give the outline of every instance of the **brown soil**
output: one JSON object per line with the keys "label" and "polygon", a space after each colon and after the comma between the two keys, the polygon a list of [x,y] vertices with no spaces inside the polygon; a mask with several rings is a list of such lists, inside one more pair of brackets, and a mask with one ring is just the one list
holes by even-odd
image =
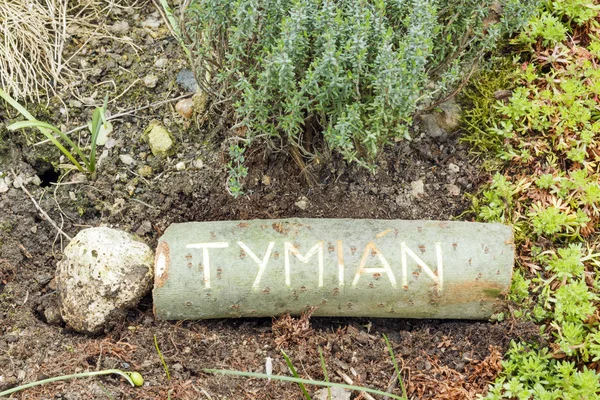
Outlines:
{"label": "brown soil", "polygon": [[[322,349],[331,380],[341,383],[346,375],[355,384],[401,393],[394,376],[394,369],[382,334],[390,337],[410,399],[470,399],[483,392],[500,369],[499,360],[513,338],[537,340],[537,328],[508,321],[497,323],[469,321],[311,318],[309,328],[294,318],[162,322],[153,317],[150,297],[145,298],[115,329],[99,337],[89,337],[74,333],[55,321],[53,274],[65,243],[50,224],[41,217],[24,191],[13,186],[0,196],[0,390],[52,376],[110,368],[140,371],[147,382],[142,388],[131,388],[120,378],[113,376],[55,383],[22,391],[13,397],[24,399],[225,399],[302,399],[302,393],[295,384],[211,375],[202,370],[212,368],[262,372],[267,357],[273,358],[273,374],[289,374],[279,350],[285,350],[303,378],[324,379],[317,348]],[[101,149],[105,154],[96,180],[88,181],[73,173],[60,178],[48,160],[58,160],[59,152],[50,145],[28,146],[22,133],[8,133],[4,125],[15,116],[0,108],[0,175],[14,173],[26,179],[38,176],[42,184],[29,183],[26,187],[50,217],[72,236],[85,227],[105,225],[135,233],[153,247],[161,234],[172,222],[297,217],[327,218],[450,219],[462,214],[470,203],[464,195],[474,191],[482,179],[456,135],[441,143],[416,132],[414,141],[396,143],[379,160],[376,174],[335,159],[309,167],[316,183],[309,187],[299,167],[284,153],[267,156],[257,150],[249,155],[250,174],[245,181],[246,196],[234,200],[226,191],[226,152],[215,142],[213,134],[196,121],[184,121],[175,111],[171,102],[115,120],[111,144]],[[96,106],[108,90],[110,100],[124,94],[108,106],[113,114],[185,94],[176,82],[177,71],[186,65],[175,40],[169,36],[164,24],[152,30],[141,25],[156,9],[149,3],[136,8],[122,8],[110,17],[109,24],[125,20],[130,24],[127,33],[141,49],[108,39],[93,40],[75,62],[86,61],[91,67],[77,88],[52,99],[49,109],[34,112],[38,119],[59,123],[65,119],[59,112],[61,107],[69,109],[67,130],[86,122],[94,107],[77,103],[73,91],[87,98],[97,91]],[[141,138],[145,128],[153,118],[162,122],[176,135],[177,155],[165,160],[152,157],[148,146]],[[140,79],[151,73],[159,77],[157,88],[146,88]],[[425,192],[420,198],[412,194],[411,182],[423,179]],[[155,348],[155,337],[169,369],[169,380]],[[461,188],[461,196],[452,196],[445,185],[453,184]],[[118,155],[132,155],[135,164],[125,166]],[[144,178],[137,172],[141,166],[150,166],[153,172]],[[169,59],[164,69],[154,66],[159,58]],[[303,210],[296,204],[303,197],[307,203]],[[180,171],[174,165],[183,161],[186,168]],[[354,392],[353,399],[369,398]]]}

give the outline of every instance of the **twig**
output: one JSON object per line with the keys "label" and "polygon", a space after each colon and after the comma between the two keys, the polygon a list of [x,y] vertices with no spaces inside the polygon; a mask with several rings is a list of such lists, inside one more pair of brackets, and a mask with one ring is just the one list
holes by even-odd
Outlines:
{"label": "twig", "polygon": [[[339,370],[336,370],[337,374],[349,385],[354,385],[354,383],[352,379],[347,375]],[[368,392],[361,391],[360,394],[363,397],[367,400],[375,400],[372,396],[367,393]]]}
{"label": "twig", "polygon": [[16,182],[19,182],[20,187],[27,195],[33,203],[36,208],[49,223],[61,234],[70,241],[73,239],[63,231],[58,226],[48,215],[39,205],[37,202],[26,188],[22,181],[18,181],[18,177],[15,173],[14,170],[10,170]]}

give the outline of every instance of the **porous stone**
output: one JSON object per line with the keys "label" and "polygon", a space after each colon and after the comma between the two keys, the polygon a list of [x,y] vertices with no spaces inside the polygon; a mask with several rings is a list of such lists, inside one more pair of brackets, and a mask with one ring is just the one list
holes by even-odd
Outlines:
{"label": "porous stone", "polygon": [[145,134],[151,150],[154,156],[161,157],[166,157],[172,155],[174,152],[174,138],[170,132],[161,124],[157,122],[153,122],[147,127]]}
{"label": "porous stone", "polygon": [[81,230],[64,250],[64,257],[57,265],[56,280],[60,303],[60,310],[63,320],[73,329],[79,332],[93,334],[108,330],[117,321],[124,316],[127,309],[134,307],[141,298],[149,292],[152,284],[154,255],[149,246],[137,240],[131,235],[125,232],[105,227],[99,227]]}

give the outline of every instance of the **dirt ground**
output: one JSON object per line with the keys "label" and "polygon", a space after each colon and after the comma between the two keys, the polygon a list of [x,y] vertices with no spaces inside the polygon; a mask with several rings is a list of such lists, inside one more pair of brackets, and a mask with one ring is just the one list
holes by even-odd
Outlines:
{"label": "dirt ground", "polygon": [[[474,321],[311,318],[309,329],[295,318],[162,322],[153,318],[150,295],[128,313],[127,319],[105,335],[90,337],[71,332],[55,318],[53,274],[65,242],[42,216],[24,191],[9,184],[9,190],[0,194],[0,391],[19,384],[63,374],[110,368],[139,371],[146,379],[143,388],[131,388],[123,379],[113,376],[56,383],[29,389],[14,395],[18,399],[228,399],[302,399],[298,386],[273,381],[217,376],[202,372],[207,367],[263,372],[266,358],[273,358],[273,373],[288,374],[280,349],[285,350],[303,378],[324,379],[317,350],[321,346],[332,381],[343,382],[345,377],[358,384],[401,394],[394,377],[394,369],[383,338],[385,333],[393,345],[410,399],[470,399],[482,393],[500,370],[500,358],[512,339],[538,340],[536,327],[508,321],[496,323]],[[444,142],[433,140],[417,130],[414,141],[399,142],[382,155],[375,174],[337,159],[309,167],[316,183],[310,187],[296,163],[282,152],[267,156],[256,150],[249,155],[250,174],[245,181],[246,195],[235,200],[226,192],[226,152],[205,124],[184,120],[175,111],[173,102],[165,102],[113,120],[115,129],[103,152],[97,180],[92,181],[72,172],[61,178],[49,162],[61,156],[52,145],[30,146],[22,132],[8,133],[4,127],[15,115],[0,107],[0,172],[12,179],[13,173],[27,182],[26,188],[53,220],[72,236],[85,227],[109,226],[137,234],[153,247],[167,226],[175,222],[293,217],[332,218],[426,219],[449,220],[462,214],[470,203],[466,196],[487,178],[469,157],[467,147],[459,142],[460,131]],[[64,124],[68,130],[87,122],[108,91],[112,115],[187,94],[175,79],[186,64],[176,41],[171,36],[151,3],[140,3],[135,7],[117,8],[107,21],[117,37],[130,37],[135,45],[109,38],[90,41],[73,61],[84,67],[79,83],[51,100],[49,108],[28,104],[37,119]],[[154,158],[141,136],[152,119],[162,121],[176,137],[177,154],[167,160]],[[155,348],[155,336],[170,372],[169,380]],[[153,74],[159,79],[155,88],[145,86],[144,78]],[[119,156],[129,155],[134,161],[127,166]],[[357,392],[352,399],[369,399]],[[418,193],[419,182],[424,182],[423,193]],[[75,37],[73,46],[84,44]],[[185,170],[174,167],[183,161]]]}

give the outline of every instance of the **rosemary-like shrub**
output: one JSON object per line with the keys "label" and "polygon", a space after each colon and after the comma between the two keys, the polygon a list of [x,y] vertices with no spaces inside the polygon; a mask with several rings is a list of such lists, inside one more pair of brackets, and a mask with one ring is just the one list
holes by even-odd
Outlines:
{"label": "rosemary-like shrub", "polygon": [[185,13],[185,29],[197,60],[196,73],[201,87],[213,97],[214,104],[228,105],[234,117],[229,126],[243,148],[261,138],[261,143],[290,145],[304,155],[329,150],[341,153],[345,159],[367,165],[390,140],[406,137],[415,111],[428,106],[452,92],[485,53],[493,48],[500,38],[523,25],[530,13],[534,0],[321,0],[193,0]]}

